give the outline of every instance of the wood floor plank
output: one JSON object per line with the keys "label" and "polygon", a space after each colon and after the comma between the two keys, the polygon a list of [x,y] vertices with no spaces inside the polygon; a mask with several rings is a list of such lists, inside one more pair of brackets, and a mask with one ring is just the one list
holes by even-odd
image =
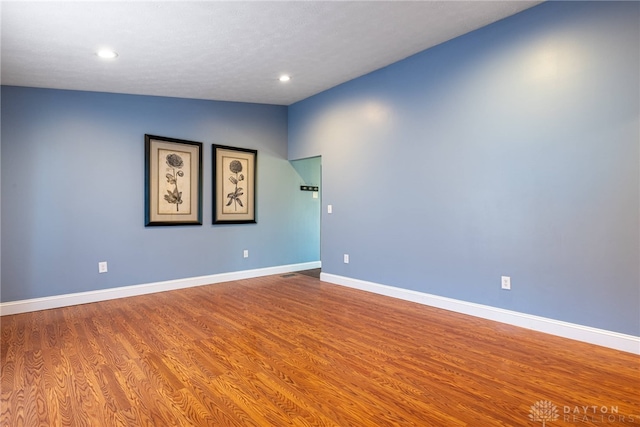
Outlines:
{"label": "wood floor plank", "polygon": [[530,420],[532,405],[545,400],[556,406],[559,418],[548,421],[549,427],[576,426],[640,425],[640,357],[626,353],[321,282],[315,277],[300,274],[286,277],[271,276],[51,310],[2,317],[0,328],[0,427],[32,426],[343,426],[542,426],[541,420]]}

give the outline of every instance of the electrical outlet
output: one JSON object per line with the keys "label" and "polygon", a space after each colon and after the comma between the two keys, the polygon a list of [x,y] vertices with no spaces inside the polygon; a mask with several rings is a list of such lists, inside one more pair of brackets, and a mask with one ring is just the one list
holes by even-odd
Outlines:
{"label": "electrical outlet", "polygon": [[344,254],[343,259],[343,260],[345,264],[349,264],[349,256],[348,254]]}
{"label": "electrical outlet", "polygon": [[332,213],[332,205],[327,205],[327,213],[330,214]]}
{"label": "electrical outlet", "polygon": [[106,261],[104,262],[99,262],[98,265],[98,272],[101,273],[106,273],[108,270],[107,266],[107,262]]}
{"label": "electrical outlet", "polygon": [[243,252],[243,256],[244,258],[248,258],[249,256],[249,252],[248,250],[244,250]]}
{"label": "electrical outlet", "polygon": [[510,290],[511,288],[510,276],[501,276],[501,288],[505,290]]}

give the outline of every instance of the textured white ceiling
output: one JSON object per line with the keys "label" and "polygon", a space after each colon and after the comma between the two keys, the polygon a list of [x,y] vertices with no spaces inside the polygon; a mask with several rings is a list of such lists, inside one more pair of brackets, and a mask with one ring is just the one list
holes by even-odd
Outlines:
{"label": "textured white ceiling", "polygon": [[[61,2],[3,1],[1,5],[1,82],[5,85],[40,87],[288,105],[446,41],[541,3],[537,1],[418,1],[343,2],[329,1],[279,2],[216,1],[176,2]],[[104,61],[94,54],[101,47],[111,47],[120,55],[115,61]],[[285,85],[277,80],[282,73],[289,73],[293,79]]]}

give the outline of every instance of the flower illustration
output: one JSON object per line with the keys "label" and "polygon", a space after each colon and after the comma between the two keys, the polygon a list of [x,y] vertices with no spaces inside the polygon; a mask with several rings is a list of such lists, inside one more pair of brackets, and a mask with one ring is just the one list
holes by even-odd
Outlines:
{"label": "flower illustration", "polygon": [[166,156],[166,164],[171,168],[171,172],[166,174],[167,181],[170,185],[174,185],[173,190],[167,190],[167,194],[163,197],[169,204],[176,204],[176,211],[179,211],[179,205],[183,203],[182,196],[182,192],[178,190],[178,177],[183,177],[184,173],[181,169],[184,165],[182,157],[175,153],[171,153]]}
{"label": "flower illustration", "polygon": [[172,167],[177,168],[182,168],[183,164],[183,162],[182,158],[178,155],[174,153],[170,153],[172,154],[167,155],[166,160],[167,164]]}
{"label": "flower illustration", "polygon": [[242,166],[241,162],[237,160],[233,160],[230,164],[230,169],[232,173],[236,173],[236,174],[242,171]]}
{"label": "flower illustration", "polygon": [[230,176],[229,179],[230,182],[235,185],[235,191],[227,194],[228,201],[226,206],[230,206],[233,202],[235,210],[237,210],[237,205],[240,205],[240,207],[244,207],[241,199],[239,198],[244,194],[243,191],[244,191],[242,187],[238,187],[238,183],[244,180],[245,178],[243,174],[239,174],[243,169],[241,162],[237,160],[230,161],[229,167],[230,171],[236,176]]}

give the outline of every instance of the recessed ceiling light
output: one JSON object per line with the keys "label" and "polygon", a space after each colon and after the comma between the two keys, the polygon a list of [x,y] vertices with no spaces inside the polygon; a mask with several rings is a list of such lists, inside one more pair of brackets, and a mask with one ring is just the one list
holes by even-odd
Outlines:
{"label": "recessed ceiling light", "polygon": [[279,80],[282,82],[286,82],[290,80],[292,78],[288,75],[284,75],[280,76]]}
{"label": "recessed ceiling light", "polygon": [[96,53],[100,58],[107,59],[113,59],[117,57],[118,56],[117,52],[114,51],[109,49],[101,49]]}

